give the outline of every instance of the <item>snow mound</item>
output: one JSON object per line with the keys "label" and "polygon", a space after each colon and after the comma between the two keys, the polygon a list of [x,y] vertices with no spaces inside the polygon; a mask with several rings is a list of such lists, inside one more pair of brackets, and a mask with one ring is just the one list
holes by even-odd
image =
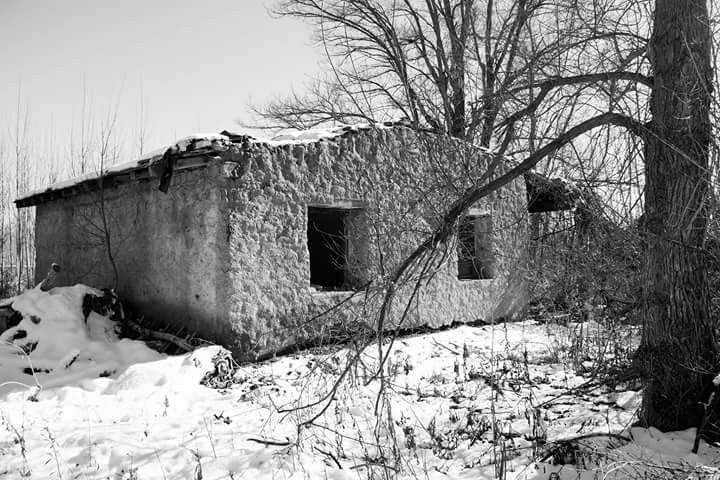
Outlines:
{"label": "snow mound", "polygon": [[173,154],[185,153],[206,148],[212,148],[218,150],[227,149],[231,143],[228,137],[222,134],[208,133],[197,133],[177,140],[168,150]]}
{"label": "snow mound", "polygon": [[91,311],[86,318],[83,312],[83,300],[87,295],[99,297],[103,292],[80,284],[70,287],[58,287],[46,292],[37,288],[29,290],[13,299],[12,308],[22,314],[22,320],[15,326],[0,334],[0,395],[19,388],[30,386],[45,388],[73,383],[88,377],[110,376],[131,364],[156,360],[163,357],[139,341],[118,338],[115,323],[108,317]]}
{"label": "snow mound", "polygon": [[224,349],[219,346],[208,346],[184,355],[168,357],[145,363],[138,363],[130,366],[113,382],[105,389],[104,393],[113,394],[150,386],[155,387],[165,387],[177,392],[186,392],[199,385],[207,373],[214,370],[213,358]]}

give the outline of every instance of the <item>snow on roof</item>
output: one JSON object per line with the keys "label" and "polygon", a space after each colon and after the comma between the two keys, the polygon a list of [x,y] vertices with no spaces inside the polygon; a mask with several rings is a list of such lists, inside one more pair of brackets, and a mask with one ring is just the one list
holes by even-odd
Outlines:
{"label": "snow on roof", "polygon": [[161,161],[165,154],[191,156],[195,151],[198,156],[212,152],[221,152],[227,150],[230,145],[248,143],[273,147],[279,147],[297,144],[302,145],[335,139],[349,134],[374,129],[386,129],[411,126],[406,120],[395,120],[379,123],[362,123],[351,125],[338,125],[299,131],[284,131],[266,139],[243,133],[233,132],[226,130],[220,133],[198,133],[181,138],[171,145],[154,150],[135,160],[111,166],[100,171],[91,172],[74,178],[54,183],[49,186],[30,191],[18,197],[14,202],[18,208],[35,205],[56,197],[53,194],[84,184],[89,185],[101,178],[116,177],[145,169]]}
{"label": "snow on roof", "polygon": [[309,143],[336,138],[350,132],[356,132],[373,128],[383,129],[384,128],[391,128],[400,125],[404,125],[400,122],[389,122],[386,124],[375,124],[363,123],[351,125],[345,125],[296,131],[286,131],[273,136],[268,142],[272,144],[281,145],[291,143]]}
{"label": "snow on roof", "polygon": [[181,138],[171,145],[154,150],[135,160],[111,166],[100,171],[90,172],[74,178],[56,182],[49,186],[30,191],[18,197],[15,202],[18,207],[34,205],[33,198],[41,195],[64,190],[101,178],[143,169],[159,161],[166,154],[176,155],[181,154],[188,154],[192,152],[205,153],[209,150],[220,151],[225,150],[234,142],[249,140],[252,143],[264,144],[270,146],[281,146],[289,144],[306,144],[339,137],[349,132],[355,132],[375,128],[388,128],[405,123],[399,122],[386,122],[382,124],[370,124],[346,125],[293,132],[285,132],[268,139],[260,139],[249,135],[224,131],[220,133],[197,133]]}
{"label": "snow on roof", "polygon": [[104,169],[102,173],[97,171],[88,173],[69,179],[56,182],[47,187],[36,189],[28,192],[16,199],[16,202],[29,198],[42,193],[62,190],[79,184],[86,181],[96,179],[106,175],[109,175],[130,170],[141,165],[141,159],[128,162],[120,163]]}
{"label": "snow on roof", "polygon": [[181,138],[169,147],[163,147],[152,151],[135,160],[111,166],[100,171],[90,172],[74,178],[54,183],[50,186],[30,191],[14,200],[16,204],[22,204],[26,200],[41,194],[59,191],[93,180],[138,169],[142,169],[160,160],[166,153],[175,154],[180,154],[211,149],[216,151],[227,149],[232,142],[226,135],[213,133],[198,133]]}

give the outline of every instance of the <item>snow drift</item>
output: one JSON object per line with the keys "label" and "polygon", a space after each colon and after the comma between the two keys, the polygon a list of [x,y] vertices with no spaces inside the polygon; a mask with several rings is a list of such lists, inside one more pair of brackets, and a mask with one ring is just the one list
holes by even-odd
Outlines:
{"label": "snow drift", "polygon": [[118,325],[107,316],[90,311],[87,316],[83,311],[83,301],[88,295],[98,297],[103,296],[101,291],[82,285],[77,285],[70,287],[58,287],[45,292],[37,288],[29,290],[13,299],[11,307],[22,315],[22,321],[0,334],[0,394],[26,386],[48,387],[71,384],[74,380],[89,377],[112,376],[127,365],[161,359],[161,355],[147,347],[143,342],[118,338]]}
{"label": "snow drift", "polygon": [[[0,335],[0,478],[165,479],[169,480],[247,478],[259,480],[321,478],[338,479],[386,477],[389,430],[378,428],[374,407],[378,392],[378,381],[366,382],[367,372],[357,371],[359,382],[342,384],[332,405],[317,419],[318,428],[300,430],[297,424],[313,412],[296,411],[283,413],[281,409],[314,402],[334,383],[348,350],[331,351],[320,349],[244,366],[235,372],[233,385],[220,391],[201,385],[226,350],[212,345],[182,356],[162,356],[139,341],[118,338],[116,323],[107,315],[82,310],[85,296],[100,296],[103,292],[81,285],[44,291],[33,289],[13,299],[12,308],[21,313],[22,321]],[[720,450],[702,442],[698,455],[691,453],[694,431],[664,433],[630,427],[641,394],[628,386],[603,387],[569,395],[588,381],[561,361],[575,327],[528,322],[477,327],[467,326],[397,339],[389,356],[394,387],[386,391],[394,415],[399,469],[391,477],[458,480],[468,478],[495,479],[499,457],[506,478],[515,480],[658,478],[717,478]],[[587,438],[587,443],[566,451],[564,464],[555,464],[559,454],[543,459],[542,451],[578,436]],[[363,365],[376,361],[371,350],[363,358]],[[540,429],[546,447],[533,441]]]}

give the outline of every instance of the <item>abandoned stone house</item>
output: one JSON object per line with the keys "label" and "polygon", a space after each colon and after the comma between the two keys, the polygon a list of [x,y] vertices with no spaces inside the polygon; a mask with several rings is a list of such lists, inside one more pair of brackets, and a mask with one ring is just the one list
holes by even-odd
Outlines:
{"label": "abandoned stone house", "polygon": [[[508,163],[472,146],[415,131],[400,124],[348,127],[263,141],[233,133],[185,138],[163,153],[107,169],[102,175],[92,175],[30,193],[16,200],[17,207],[36,207],[36,278],[41,279],[53,261],[63,266],[58,284],[84,283],[100,287],[116,287],[121,298],[146,317],[182,326],[203,338],[226,346],[242,357],[264,354],[322,335],[331,326],[353,321],[370,326],[378,303],[372,292],[387,274],[440,223],[445,207],[485,174],[493,161],[498,174],[508,167]],[[457,322],[500,319],[516,315],[528,301],[523,273],[527,228],[526,183],[521,177],[467,210],[455,231],[423,273],[425,283],[413,301],[403,302],[414,285],[401,285],[392,317],[399,328],[423,325],[437,327]]]}

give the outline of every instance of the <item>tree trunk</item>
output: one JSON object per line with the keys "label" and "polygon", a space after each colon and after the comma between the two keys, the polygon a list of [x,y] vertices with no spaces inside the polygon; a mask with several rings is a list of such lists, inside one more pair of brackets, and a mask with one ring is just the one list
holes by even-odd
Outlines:
{"label": "tree trunk", "polygon": [[646,385],[640,417],[641,423],[666,431],[698,426],[702,420],[703,408],[698,402],[706,402],[717,367],[714,326],[709,316],[708,287],[703,251],[707,223],[709,178],[708,152],[711,130],[709,116],[712,82],[709,18],[705,0],[657,0],[650,56],[654,71],[654,83],[651,102],[652,121],[646,135],[645,237],[647,242],[644,261],[643,334],[637,358],[646,376]]}

